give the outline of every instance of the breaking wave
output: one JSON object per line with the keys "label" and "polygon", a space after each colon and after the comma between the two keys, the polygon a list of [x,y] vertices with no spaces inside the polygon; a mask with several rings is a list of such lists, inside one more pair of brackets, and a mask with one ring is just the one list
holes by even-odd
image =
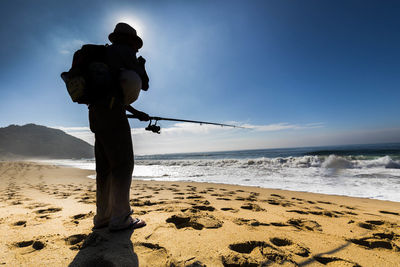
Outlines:
{"label": "breaking wave", "polygon": [[155,165],[168,166],[179,166],[216,167],[256,168],[266,168],[270,169],[285,168],[309,168],[313,167],[318,168],[347,169],[358,168],[358,169],[373,168],[400,169],[400,160],[394,160],[389,156],[380,157],[373,159],[366,160],[361,157],[328,155],[327,157],[321,156],[284,157],[249,159],[238,159],[192,160],[137,160],[135,164],[149,166]]}
{"label": "breaking wave", "polygon": [[[135,157],[135,168],[132,179],[139,179],[161,181],[185,181],[233,184],[290,190],[371,198],[395,201],[400,201],[400,154],[385,154],[375,155],[358,153],[350,155],[332,153],[328,155],[304,155],[304,149],[299,151],[291,150],[289,155],[285,150],[264,151],[226,152],[202,154],[183,154],[139,157]],[[94,170],[95,161],[91,160],[53,160],[48,163]]]}

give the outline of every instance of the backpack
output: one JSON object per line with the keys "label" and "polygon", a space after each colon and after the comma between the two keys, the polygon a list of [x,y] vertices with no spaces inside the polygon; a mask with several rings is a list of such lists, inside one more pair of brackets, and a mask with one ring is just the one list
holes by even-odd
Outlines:
{"label": "backpack", "polygon": [[113,80],[111,72],[106,63],[106,50],[109,45],[98,45],[89,44],[81,46],[83,47],[74,53],[71,69],[67,72],[62,72],[61,77],[66,85],[69,94],[73,102],[76,102],[80,104],[89,104],[101,99],[109,95],[109,91],[113,84]]}

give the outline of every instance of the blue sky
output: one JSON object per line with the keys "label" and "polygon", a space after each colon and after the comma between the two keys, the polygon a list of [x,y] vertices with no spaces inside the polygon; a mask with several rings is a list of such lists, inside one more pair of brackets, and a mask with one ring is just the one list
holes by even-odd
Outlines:
{"label": "blue sky", "polygon": [[135,27],[145,43],[139,54],[146,58],[150,84],[150,91],[142,93],[135,107],[152,115],[221,122],[231,122],[248,125],[252,130],[236,130],[162,122],[165,132],[159,136],[143,132],[144,123],[133,122],[135,147],[139,154],[277,147],[392,142],[400,142],[399,114],[400,84],[400,1],[337,1],[290,1],[286,0],[264,1],[206,1],[32,1],[6,0],[1,2],[1,17],[0,32],[2,47],[0,51],[0,127],[16,124],[34,123],[63,129],[90,142],[94,139],[87,130],[87,107],[71,102],[59,74],[69,69],[73,52],[85,43],[103,44],[108,42],[107,37],[117,22],[124,21]]}

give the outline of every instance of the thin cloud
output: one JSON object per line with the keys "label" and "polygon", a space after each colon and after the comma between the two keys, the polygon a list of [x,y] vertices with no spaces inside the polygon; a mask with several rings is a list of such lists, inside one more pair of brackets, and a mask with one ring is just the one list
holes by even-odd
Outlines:
{"label": "thin cloud", "polygon": [[68,132],[90,131],[90,128],[88,127],[70,127],[56,126],[52,126],[54,127],[49,127],[51,128],[58,129],[63,131]]}
{"label": "thin cloud", "polygon": [[242,126],[246,128],[252,129],[259,132],[270,132],[277,131],[292,130],[309,129],[318,128],[322,128],[324,124],[320,123],[311,123],[303,125],[296,124],[282,123],[276,123],[278,124],[258,125],[244,124],[240,126]]}
{"label": "thin cloud", "polygon": [[320,122],[316,122],[318,123],[311,123],[305,124],[305,127],[310,128],[319,128],[324,127],[324,123]]}

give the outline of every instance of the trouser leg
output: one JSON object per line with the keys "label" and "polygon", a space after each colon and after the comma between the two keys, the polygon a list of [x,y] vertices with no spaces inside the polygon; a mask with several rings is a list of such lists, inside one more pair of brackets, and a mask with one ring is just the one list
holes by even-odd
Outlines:
{"label": "trouser leg", "polygon": [[107,189],[109,196],[109,202],[108,203],[111,207],[111,222],[118,224],[120,220],[124,220],[131,210],[129,201],[130,199],[130,187],[132,178],[133,166],[133,153],[131,136],[129,127],[118,129],[114,129],[114,131],[96,135],[96,142],[100,141],[107,157],[108,163],[110,167],[110,179],[107,179],[108,183]]}
{"label": "trouser leg", "polygon": [[96,169],[96,215],[94,218],[94,223],[95,227],[104,225],[108,224],[111,217],[112,207],[112,201],[110,193],[112,178],[110,165],[106,155],[101,141],[96,138],[95,145]]}
{"label": "trouser leg", "polygon": [[130,213],[131,209],[130,204],[130,188],[132,180],[132,176],[134,164],[133,152],[131,134],[129,127],[127,130],[121,131],[117,134],[119,141],[117,145],[119,147],[118,152],[120,157],[116,157],[117,161],[114,166],[113,163],[112,173],[113,177],[112,182],[112,189],[111,195],[113,195],[112,204],[112,218],[117,224],[121,217],[126,217],[126,215]]}
{"label": "trouser leg", "polygon": [[125,166],[119,166],[114,169],[112,175],[113,175],[111,191],[112,199],[112,218],[117,218],[121,216],[124,216],[131,211],[130,204],[130,188],[132,179],[133,163],[129,163],[127,162]]}

